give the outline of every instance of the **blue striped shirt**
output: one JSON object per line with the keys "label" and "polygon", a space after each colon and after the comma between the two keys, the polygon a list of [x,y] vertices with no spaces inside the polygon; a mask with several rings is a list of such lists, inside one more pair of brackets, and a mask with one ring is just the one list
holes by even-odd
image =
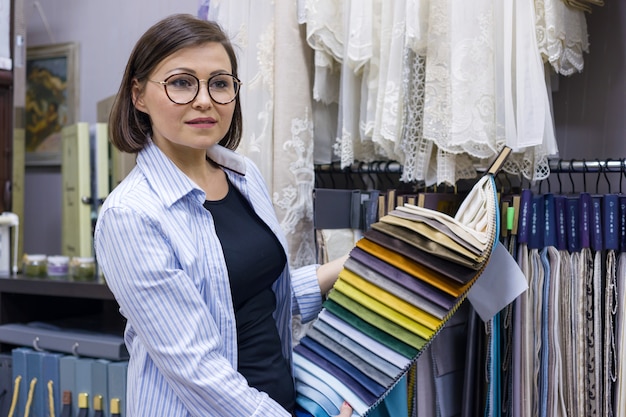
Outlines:
{"label": "blue striped shirt", "polygon": [[[136,166],[107,198],[99,214],[94,240],[98,263],[127,323],[124,336],[130,355],[127,386],[126,415],[130,417],[243,416],[275,417],[291,415],[266,394],[251,388],[237,371],[237,340],[235,319],[225,261],[210,212],[203,207],[205,193],[176,167],[154,144],[150,143],[138,154]],[[317,264],[290,271],[287,266],[273,286],[278,302],[274,315],[282,343],[283,354],[292,361],[291,333],[292,314],[300,314],[304,322],[313,319],[320,310],[322,301],[316,275]],[[278,222],[266,187],[258,168],[247,158],[217,145],[206,152],[210,158],[223,167],[233,185],[237,187],[286,248],[286,241]]]}

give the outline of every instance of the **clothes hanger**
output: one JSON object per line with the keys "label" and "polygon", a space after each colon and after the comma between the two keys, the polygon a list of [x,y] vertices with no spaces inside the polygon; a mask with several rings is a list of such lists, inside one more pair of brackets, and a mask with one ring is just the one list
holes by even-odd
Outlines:
{"label": "clothes hanger", "polygon": [[583,159],[582,162],[583,166],[582,171],[583,169],[583,192],[586,193],[587,191],[587,176],[588,168],[587,163],[585,159]]}
{"label": "clothes hanger", "polygon": [[622,158],[619,162],[620,169],[619,184],[619,193],[621,194],[623,193],[622,188],[622,179],[623,181],[625,174],[626,176],[626,158]]}
{"label": "clothes hanger", "polygon": [[539,182],[538,187],[538,194],[542,194],[542,188],[544,181],[547,185],[547,192],[550,193],[551,191],[551,187],[550,178],[548,175],[547,177]]}
{"label": "clothes hanger", "polygon": [[324,175],[320,172],[316,171],[315,174],[315,188],[326,188],[326,183],[324,179]]}
{"label": "clothes hanger", "polygon": [[365,184],[365,189],[370,190],[374,189],[378,189],[377,184],[376,178],[372,174],[371,164],[368,169],[364,169],[365,163],[361,162],[359,165],[359,169],[364,186]]}
{"label": "clothes hanger", "polygon": [[558,194],[562,195],[563,193],[562,183],[561,178],[561,169],[560,169],[562,161],[564,160],[560,159],[558,162],[559,170],[556,175],[559,186],[558,186],[559,191]]}
{"label": "clothes hanger", "polygon": [[[607,193],[601,197],[601,206],[603,249],[612,250],[619,250],[619,230],[620,226],[619,207],[619,198],[618,194],[613,193],[611,189],[611,182],[608,177],[609,166],[612,159],[608,158],[604,165],[600,165],[600,160],[598,162],[602,172],[601,173],[607,185]],[[596,192],[598,192],[598,183],[596,186]]]}
{"label": "clothes hanger", "polygon": [[573,169],[573,160],[570,160],[569,163],[568,175],[570,180],[571,188],[571,194],[575,194],[576,192],[576,188],[573,179],[572,175]]}
{"label": "clothes hanger", "polygon": [[[607,170],[605,165],[603,165],[599,159],[595,159],[598,165],[598,167],[595,190],[595,194],[600,194],[599,187],[600,180],[603,175],[607,183],[609,192],[610,194],[610,182],[608,179],[606,171]],[[609,160],[607,158],[607,165]]]}
{"label": "clothes hanger", "polygon": [[[566,197],[563,192],[563,186],[561,178],[562,169],[557,172],[558,190],[558,194],[555,195],[554,200],[554,209],[556,229],[556,248],[561,251],[567,250],[566,204]],[[559,168],[562,166],[564,160],[560,159],[558,164]]]}

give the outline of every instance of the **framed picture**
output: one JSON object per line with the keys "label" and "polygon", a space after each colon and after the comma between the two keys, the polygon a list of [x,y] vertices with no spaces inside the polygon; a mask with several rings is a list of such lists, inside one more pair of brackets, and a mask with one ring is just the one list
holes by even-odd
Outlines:
{"label": "framed picture", "polygon": [[72,43],[27,47],[25,118],[25,165],[60,165],[62,152],[61,139],[61,131],[63,127],[77,122],[79,74],[78,67],[78,44]]}

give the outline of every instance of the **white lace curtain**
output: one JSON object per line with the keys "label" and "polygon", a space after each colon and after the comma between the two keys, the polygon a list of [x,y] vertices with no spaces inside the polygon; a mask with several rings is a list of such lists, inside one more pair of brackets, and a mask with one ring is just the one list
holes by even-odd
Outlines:
{"label": "white lace curtain", "polygon": [[343,168],[357,161],[394,160],[403,164],[402,182],[425,181],[428,185],[446,183],[476,176],[476,169],[486,166],[505,144],[515,149],[505,169],[535,181],[549,175],[548,158],[558,153],[552,120],[549,79],[553,73],[568,75],[583,69],[583,53],[589,49],[584,11],[567,6],[563,0],[276,0],[269,2],[234,0],[199,0],[199,16],[219,22],[228,31],[239,53],[240,77],[245,83],[241,94],[244,116],[244,135],[240,151],[255,160],[269,184],[278,215],[289,241],[291,265],[300,266],[314,261],[311,190],[314,184],[314,164],[340,161]]}
{"label": "white lace curtain", "polygon": [[[453,0],[299,0],[299,21],[306,27],[307,41],[314,51],[314,99],[324,103],[336,103],[339,110],[326,112],[329,125],[335,117],[338,122],[331,159],[340,161],[343,168],[358,160],[393,159],[404,165],[402,181],[424,180],[428,185],[440,183],[454,184],[458,179],[475,177],[477,169],[487,165],[505,144],[515,150],[506,169],[532,180],[545,178],[549,173],[548,158],[558,154],[552,119],[549,79],[552,73],[567,75],[583,69],[583,53],[589,49],[584,11],[566,5],[563,0],[476,0],[472,2]],[[316,148],[325,144],[316,137]]]}
{"label": "white lace curtain", "polygon": [[296,19],[296,3],[291,0],[275,0],[271,2],[232,0],[199,0],[199,17],[216,21],[227,31],[234,45],[238,56],[239,76],[244,83],[240,95],[244,117],[242,142],[238,151],[252,159],[259,167],[267,183],[281,226],[288,239],[290,265],[297,267],[315,262],[316,258],[313,230],[312,193],[314,183],[312,99],[310,85],[310,50],[301,34],[301,28]]}

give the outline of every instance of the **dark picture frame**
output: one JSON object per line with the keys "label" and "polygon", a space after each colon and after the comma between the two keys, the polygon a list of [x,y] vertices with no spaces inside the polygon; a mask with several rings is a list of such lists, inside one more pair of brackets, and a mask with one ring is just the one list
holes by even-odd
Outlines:
{"label": "dark picture frame", "polygon": [[65,43],[37,46],[27,48],[25,114],[25,165],[60,165],[62,157],[61,132],[63,127],[77,123],[79,74],[78,69],[78,43]]}

